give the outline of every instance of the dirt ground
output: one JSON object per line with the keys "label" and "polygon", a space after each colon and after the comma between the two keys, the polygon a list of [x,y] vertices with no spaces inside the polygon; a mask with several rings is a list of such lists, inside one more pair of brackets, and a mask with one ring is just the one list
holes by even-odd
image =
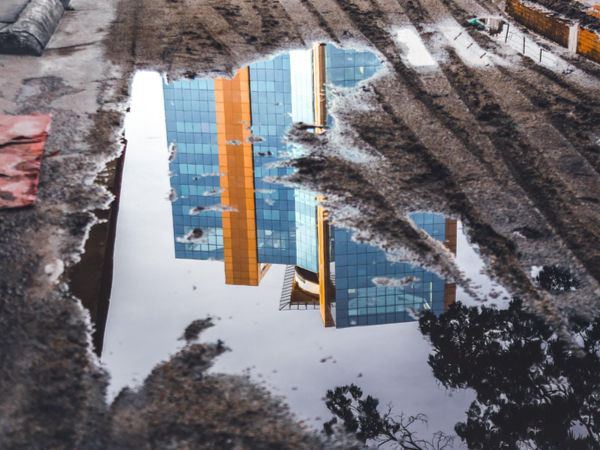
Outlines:
{"label": "dirt ground", "polygon": [[[427,210],[460,220],[487,263],[489,274],[560,329],[571,315],[597,315],[600,286],[600,67],[539,38],[540,43],[571,64],[568,72],[552,71],[466,24],[471,17],[501,16],[500,3],[486,0],[113,0],[101,8],[86,0],[73,0],[74,14],[62,22],[54,41],[41,59],[0,58],[0,113],[53,112],[55,119],[47,153],[61,149],[60,157],[44,160],[37,207],[0,214],[0,448],[318,448],[317,439],[300,428],[277,401],[242,378],[203,377],[202,372],[218,352],[215,346],[192,346],[152,373],[140,391],[123,392],[111,407],[104,400],[107,378],[90,350],[89,317],[69,291],[61,267],[75,264],[94,217],[88,212],[108,203],[111,196],[91,182],[106,160],[116,156],[120,148],[119,134],[135,69],[159,70],[170,78],[232,76],[238,68],[282,50],[307,47],[314,41],[329,41],[346,48],[368,48],[381,58],[386,69],[356,91],[340,90],[334,97],[332,112],[337,127],[319,136],[295,127],[289,138],[309,151],[309,155],[291,163],[300,170],[290,181],[324,192],[336,221],[359,230],[361,238],[415,261],[470,289],[449,253],[422,233],[407,219],[410,211]],[[540,291],[530,280],[531,267],[547,264],[568,268],[580,282],[579,290],[556,295]],[[414,27],[438,65],[428,68],[410,66],[395,36],[396,27]],[[443,33],[445,27],[464,34],[474,43],[469,57]],[[231,391],[233,404],[223,405],[213,397]],[[348,156],[352,151],[362,154],[369,163]],[[199,400],[216,416],[196,409]],[[240,421],[244,417],[264,417],[261,421]]]}

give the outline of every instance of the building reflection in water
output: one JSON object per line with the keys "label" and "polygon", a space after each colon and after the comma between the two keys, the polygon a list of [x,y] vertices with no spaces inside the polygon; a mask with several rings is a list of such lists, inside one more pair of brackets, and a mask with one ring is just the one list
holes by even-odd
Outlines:
{"label": "building reflection in water", "polygon": [[[239,70],[232,80],[184,80],[164,85],[167,133],[168,142],[176,143],[178,151],[170,165],[172,186],[178,198],[172,203],[176,258],[225,261],[226,284],[257,286],[272,264],[287,265],[279,309],[319,309],[325,326],[343,327],[411,321],[410,309],[430,309],[437,313],[442,313],[455,298],[455,285],[446,283],[435,274],[409,264],[389,261],[381,249],[351,241],[351,232],[330,226],[327,213],[314,193],[267,182],[268,177],[288,175],[292,169],[271,166],[278,160],[289,157],[289,149],[283,141],[286,129],[295,121],[315,125],[315,132],[320,133],[332,120],[327,116],[326,91],[329,85],[351,87],[374,74],[382,66],[373,53],[339,49],[329,44],[315,44],[312,49],[293,51]],[[434,214],[422,213],[411,216],[417,225],[456,253],[456,222]],[[372,280],[377,277],[397,279],[414,276],[413,282],[401,287],[376,285]],[[202,242],[182,242],[182,237],[197,227],[204,231]]]}

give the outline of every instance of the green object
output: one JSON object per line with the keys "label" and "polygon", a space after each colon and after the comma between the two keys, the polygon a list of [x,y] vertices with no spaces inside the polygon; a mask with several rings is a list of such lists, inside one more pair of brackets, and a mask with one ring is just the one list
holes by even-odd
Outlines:
{"label": "green object", "polygon": [[478,30],[482,30],[486,28],[485,24],[481,22],[477,19],[472,19],[468,21],[468,23],[474,25]]}

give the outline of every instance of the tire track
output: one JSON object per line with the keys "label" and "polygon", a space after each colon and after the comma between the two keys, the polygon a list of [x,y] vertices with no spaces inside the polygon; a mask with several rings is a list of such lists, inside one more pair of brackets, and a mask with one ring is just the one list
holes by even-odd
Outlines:
{"label": "tire track", "polygon": [[[542,67],[531,62],[533,73],[539,73],[551,82],[551,84],[545,84],[543,88],[516,74],[513,79],[519,90],[525,94],[533,104],[540,108],[549,122],[574,145],[580,155],[585,158],[598,175],[600,175],[600,145],[594,142],[594,133],[598,133],[598,125],[600,121],[600,102],[581,92],[574,86],[561,82],[555,74]],[[578,99],[587,98],[585,105]],[[501,67],[497,69],[503,72],[507,70]]]}
{"label": "tire track", "polygon": [[[576,208],[580,203],[570,190],[554,173],[538,150],[530,145],[513,126],[512,118],[498,107],[490,118],[489,123],[494,129],[490,131],[492,141],[497,147],[498,153],[519,184],[553,227],[593,277],[600,282],[600,256],[597,251],[600,247],[600,236],[593,222],[589,224],[578,223],[576,218],[574,223],[569,219],[578,217]],[[448,66],[445,71],[447,77],[466,105],[476,114],[482,113],[480,97],[484,97],[491,103],[495,103],[496,98],[477,79],[475,74],[465,75],[472,70],[457,62],[458,57],[454,55],[452,67]],[[469,79],[468,83],[463,81]]]}
{"label": "tire track", "polygon": [[[600,235],[595,230],[599,221],[598,212],[590,210],[589,205],[582,204],[572,192],[573,182],[569,187],[541,150],[532,145],[530,140],[515,127],[514,117],[507,111],[512,108],[512,114],[516,113],[521,117],[521,121],[525,120],[523,105],[515,109],[505,102],[498,101],[508,96],[513,102],[519,99],[519,92],[512,92],[511,80],[503,80],[490,71],[493,81],[484,72],[472,70],[452,50],[448,50],[450,55],[450,63],[440,65],[443,72],[452,85],[454,90],[477,118],[487,121],[485,133],[496,148],[498,156],[502,158],[514,178],[544,215],[593,277],[600,283],[600,255],[581,243],[585,242],[596,248],[600,248]],[[584,215],[586,224],[580,228],[565,218],[578,216],[577,212]],[[537,132],[535,124],[530,124],[529,132],[537,133],[534,142],[541,144],[548,136],[542,133]],[[437,2],[438,15],[444,15],[443,8]],[[492,107],[482,107],[482,102]],[[443,19],[436,17],[436,22]]]}
{"label": "tire track", "polygon": [[[479,83],[475,89],[463,82],[457,83],[458,78],[446,70],[445,75],[453,86],[453,91],[459,95],[462,101],[477,119],[496,119],[492,124],[487,120],[485,133],[495,148],[497,154],[504,162],[512,177],[541,211],[546,220],[550,223],[594,279],[600,282],[600,257],[597,252],[588,248],[600,248],[600,239],[593,226],[579,227],[576,220],[579,207],[577,199],[557,176],[549,174],[552,170],[538,151],[528,143],[513,129],[514,123],[510,116],[501,110],[493,96],[489,95],[481,105],[478,92],[482,87]],[[378,24],[383,18],[375,13],[368,13],[352,2],[345,2],[341,7],[360,30],[389,60],[402,83],[407,85],[414,95],[415,99],[423,104],[428,111],[462,143],[469,152],[478,157],[483,164],[481,150],[474,142],[470,141],[470,134],[462,127],[453,123],[443,111],[444,105],[431,99],[415,72],[405,66],[393,48],[393,44]],[[415,27],[423,29],[422,23],[415,21],[432,17],[425,11],[419,10],[415,7],[408,15]],[[463,62],[455,58],[451,65],[469,70]],[[367,23],[360,21],[358,17],[367,15]],[[477,94],[469,101],[469,93]],[[587,215],[596,223],[597,217]],[[472,73],[470,83],[475,83]],[[577,205],[577,210],[573,209],[572,205]],[[516,138],[518,145],[513,145]],[[505,146],[510,146],[507,153]],[[486,109],[478,108],[487,105]]]}

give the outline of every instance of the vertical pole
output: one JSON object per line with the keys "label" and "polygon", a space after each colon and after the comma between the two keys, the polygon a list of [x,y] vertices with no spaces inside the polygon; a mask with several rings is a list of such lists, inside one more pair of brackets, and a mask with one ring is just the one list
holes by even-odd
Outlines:
{"label": "vertical pole", "polygon": [[576,54],[577,52],[578,43],[579,37],[579,24],[577,23],[569,27],[569,34],[568,49],[571,53]]}
{"label": "vertical pole", "polygon": [[525,54],[526,46],[525,48],[526,43],[525,36],[523,36],[523,55],[525,55]]}
{"label": "vertical pole", "polygon": [[539,61],[541,64],[542,60],[542,55],[543,49],[540,49],[540,56]]}
{"label": "vertical pole", "polygon": [[508,39],[509,33],[510,25],[511,24],[507,23],[507,28],[505,40],[505,42],[506,44]]}

